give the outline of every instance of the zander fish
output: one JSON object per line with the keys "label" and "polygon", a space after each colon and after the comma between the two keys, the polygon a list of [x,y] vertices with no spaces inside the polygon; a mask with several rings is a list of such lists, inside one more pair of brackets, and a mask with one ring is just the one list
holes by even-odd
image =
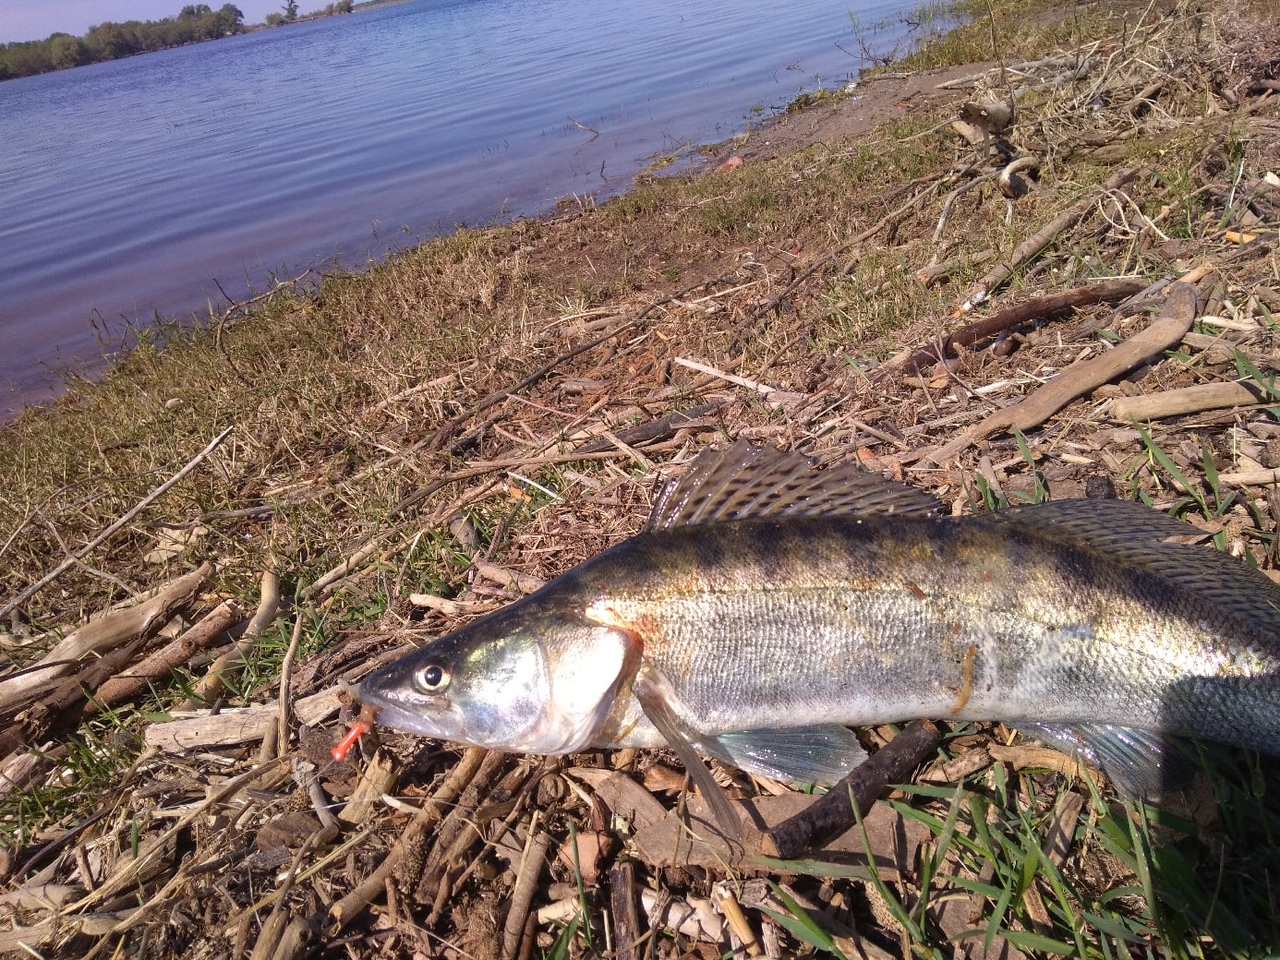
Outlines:
{"label": "zander fish", "polygon": [[1049,738],[1101,763],[1131,793],[1158,789],[1166,736],[1189,737],[1280,752],[1280,590],[1256,570],[1209,548],[1163,541],[1199,531],[1139,503],[1064,499],[983,516],[941,517],[933,497],[846,465],[816,471],[804,456],[740,442],[720,452],[706,451],[660,493],[645,531],[585,562],[534,593],[371,674],[357,693],[376,721],[402,731],[490,748],[555,755],[591,748],[672,746],[704,787],[711,778],[698,752],[756,771],[802,781],[835,782],[864,757],[849,726],[920,718],[1000,721]]}

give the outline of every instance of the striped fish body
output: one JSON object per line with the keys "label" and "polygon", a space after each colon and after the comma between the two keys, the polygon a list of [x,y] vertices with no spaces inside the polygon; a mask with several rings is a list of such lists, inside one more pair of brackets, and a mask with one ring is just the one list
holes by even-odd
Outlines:
{"label": "striped fish body", "polygon": [[801,456],[739,444],[699,458],[660,495],[646,531],[584,563],[535,593],[372,674],[359,693],[382,724],[442,739],[519,751],[561,753],[592,747],[672,745],[690,765],[701,752],[764,774],[831,783],[863,757],[849,726],[917,718],[996,720],[1035,731],[1102,762],[1135,793],[1156,786],[1166,737],[1190,737],[1280,751],[1280,592],[1267,578],[1221,553],[1167,539],[1196,533],[1195,529],[1136,503],[1068,499],[980,517],[939,517],[931,497],[848,468],[814,471]]}

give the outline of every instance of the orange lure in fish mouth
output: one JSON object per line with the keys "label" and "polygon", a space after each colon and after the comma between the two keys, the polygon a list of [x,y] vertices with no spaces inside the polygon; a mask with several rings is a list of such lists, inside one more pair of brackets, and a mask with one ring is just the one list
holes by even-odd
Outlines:
{"label": "orange lure in fish mouth", "polygon": [[336,762],[342,762],[361,736],[371,732],[376,720],[377,710],[369,705],[363,705],[360,713],[343,739],[332,749],[331,754]]}

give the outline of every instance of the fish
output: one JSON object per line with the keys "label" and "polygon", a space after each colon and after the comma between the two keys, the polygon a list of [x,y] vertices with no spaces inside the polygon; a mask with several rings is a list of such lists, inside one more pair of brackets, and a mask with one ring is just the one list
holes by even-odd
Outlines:
{"label": "fish", "polygon": [[833,784],[866,757],[852,727],[912,720],[999,721],[1093,760],[1129,794],[1158,793],[1171,745],[1194,739],[1280,753],[1280,589],[1262,573],[1212,548],[1185,542],[1199,530],[1139,502],[1087,499],[1052,500],[988,514],[950,516],[928,493],[844,463],[817,470],[805,455],[741,441],[702,453],[660,491],[642,532],[576,566],[539,590],[373,672],[357,688],[366,716],[391,729],[457,743],[534,754],[565,754],[600,748],[671,747],[725,824],[728,811],[702,756],[772,777],[817,784]]}

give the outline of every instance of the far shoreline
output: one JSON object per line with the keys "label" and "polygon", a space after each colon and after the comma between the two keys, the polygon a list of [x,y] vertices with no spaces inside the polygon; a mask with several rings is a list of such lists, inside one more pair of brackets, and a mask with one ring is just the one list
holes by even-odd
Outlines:
{"label": "far shoreline", "polygon": [[[188,46],[193,46],[227,39],[233,36],[289,26],[404,4],[412,0],[367,0],[356,4],[347,13],[315,11],[276,23],[261,22],[241,25],[239,30],[219,36],[202,38],[184,43],[137,51],[103,59],[72,64],[32,73],[10,76],[0,69],[0,83],[90,66],[115,60],[124,60]],[[0,47],[40,45],[61,37],[69,37],[82,43],[89,34],[69,34],[63,31],[54,31],[46,37],[0,41]],[[157,21],[139,21],[150,24],[174,19],[170,17]],[[90,30],[97,26],[115,21],[100,21],[99,25],[91,25]]]}

